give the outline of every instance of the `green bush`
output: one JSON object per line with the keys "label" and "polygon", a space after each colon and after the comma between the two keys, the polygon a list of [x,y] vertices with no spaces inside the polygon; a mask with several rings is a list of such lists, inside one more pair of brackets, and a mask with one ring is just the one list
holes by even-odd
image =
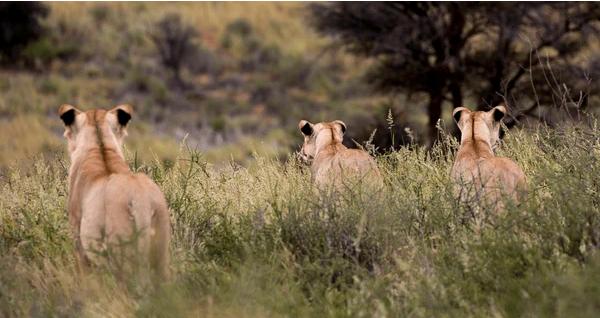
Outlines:
{"label": "green bush", "polygon": [[505,214],[494,216],[481,206],[484,217],[472,218],[470,209],[454,201],[448,176],[457,142],[449,138],[429,151],[412,146],[378,158],[386,182],[385,190],[375,196],[354,188],[334,196],[318,195],[310,184],[309,171],[293,159],[283,163],[258,157],[247,169],[234,164],[218,168],[207,164],[202,154],[185,150],[179,159],[167,167],[157,162],[142,164],[132,158],[132,167],[151,176],[165,192],[172,213],[173,235],[172,245],[174,280],[160,289],[141,289],[134,284],[123,285],[109,273],[99,272],[83,277],[76,275],[64,204],[66,199],[66,168],[57,161],[39,161],[34,171],[26,174],[15,171],[0,179],[0,312],[6,316],[49,315],[234,316],[425,316],[595,316],[600,305],[598,283],[600,272],[600,204],[598,200],[600,188],[600,129],[573,127],[510,132],[499,153],[515,159],[526,172],[530,189],[528,199],[519,206],[509,206]]}
{"label": "green bush", "polygon": [[0,63],[14,66],[16,60],[20,60],[23,49],[29,44],[39,39],[46,31],[41,22],[48,14],[48,6],[37,2],[19,3],[12,3],[6,2],[0,4]]}

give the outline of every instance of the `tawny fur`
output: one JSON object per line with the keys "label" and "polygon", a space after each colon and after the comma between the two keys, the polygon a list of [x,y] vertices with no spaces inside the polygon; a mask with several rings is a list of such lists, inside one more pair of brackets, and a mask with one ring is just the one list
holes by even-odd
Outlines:
{"label": "tawny fur", "polygon": [[455,184],[455,190],[462,201],[481,201],[494,206],[496,211],[504,210],[504,199],[511,199],[516,203],[521,202],[526,192],[526,177],[522,170],[515,162],[508,158],[494,156],[493,150],[499,139],[500,122],[506,112],[505,106],[498,106],[488,112],[478,111],[473,112],[464,107],[456,108],[453,113],[461,132],[461,142],[451,174]]}
{"label": "tawny fur", "polygon": [[320,188],[333,187],[338,189],[344,186],[345,182],[350,180],[366,182],[370,185],[382,186],[383,181],[375,160],[366,151],[355,149],[349,149],[342,144],[344,134],[346,127],[344,123],[340,121],[326,122],[312,124],[307,121],[303,120],[299,122],[299,127],[304,136],[304,143],[300,152],[301,157],[311,165],[312,181]]}
{"label": "tawny fur", "polygon": [[[108,246],[115,248],[120,242],[136,240],[136,252],[152,266],[157,274],[166,280],[169,274],[170,219],[166,201],[159,187],[146,175],[139,173],[132,173],[124,159],[121,148],[123,139],[127,134],[125,128],[132,111],[130,106],[122,105],[109,110],[98,109],[83,112],[69,105],[62,105],[59,110],[59,114],[65,123],[65,138],[67,139],[70,157],[68,211],[70,223],[76,244],[80,265],[85,266],[97,262],[98,252],[103,250]],[[125,116],[129,116],[123,124],[119,122],[118,112]],[[72,111],[75,119],[69,124],[66,120]]]}

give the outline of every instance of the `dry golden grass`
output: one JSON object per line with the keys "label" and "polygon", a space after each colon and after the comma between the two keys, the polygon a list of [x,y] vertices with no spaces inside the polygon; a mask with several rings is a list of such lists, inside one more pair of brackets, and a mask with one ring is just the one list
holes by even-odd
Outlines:
{"label": "dry golden grass", "polygon": [[20,166],[30,165],[41,152],[50,153],[54,152],[58,153],[62,152],[63,148],[59,138],[55,135],[49,127],[53,127],[44,119],[36,115],[21,115],[0,124],[0,136],[4,139],[0,143],[0,167],[6,167],[16,164]]}
{"label": "dry golden grass", "polygon": [[457,142],[449,138],[429,152],[422,148],[404,148],[377,159],[387,184],[379,196],[369,197],[358,188],[351,187],[337,196],[316,196],[308,171],[293,160],[283,163],[260,157],[250,169],[235,165],[213,168],[196,152],[183,152],[172,167],[153,163],[138,166],[158,183],[170,204],[173,228],[172,253],[173,281],[159,289],[147,288],[134,278],[119,280],[102,266],[88,276],[77,275],[65,206],[67,191],[65,167],[58,162],[38,161],[28,173],[16,170],[0,176],[0,316],[153,317],[443,317],[596,317],[599,304],[600,257],[598,253],[600,210],[598,199],[600,171],[598,127],[510,131],[499,154],[515,159],[528,175],[530,188],[528,199],[519,206],[509,204],[504,215],[494,215],[486,204],[456,202],[448,176]]}
{"label": "dry golden grass", "polygon": [[114,2],[101,4],[88,2],[54,2],[50,4],[52,12],[51,19],[56,20],[87,19],[91,19],[89,11],[100,6],[106,6],[116,17],[128,24],[148,25],[158,20],[167,13],[179,13],[185,21],[192,24],[201,32],[203,42],[209,46],[216,47],[227,25],[239,19],[244,19],[250,23],[260,38],[266,43],[276,45],[287,53],[298,54],[317,50],[327,41],[320,37],[307,25],[305,18],[307,14],[305,4],[294,2],[281,3],[277,2],[259,2],[255,3],[235,2],[204,2],[186,3],[180,2],[158,3],[136,3]]}

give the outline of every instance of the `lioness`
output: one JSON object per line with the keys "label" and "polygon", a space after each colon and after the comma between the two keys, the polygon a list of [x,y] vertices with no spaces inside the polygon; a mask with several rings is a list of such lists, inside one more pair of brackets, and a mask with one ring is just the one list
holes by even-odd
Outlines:
{"label": "lioness", "polygon": [[343,136],[346,131],[346,126],[342,121],[324,122],[314,124],[302,119],[299,123],[299,128],[304,136],[304,143],[300,152],[300,156],[303,160],[311,165],[312,179],[315,184],[320,188],[331,186],[338,188],[344,184],[344,182],[350,178],[366,181],[373,185],[382,185],[382,179],[379,170],[375,161],[367,152],[357,149],[349,149],[342,144]]}
{"label": "lioness", "polygon": [[124,242],[135,240],[133,251],[150,263],[156,274],[166,280],[169,275],[170,218],[166,201],[159,187],[144,174],[131,172],[123,157],[122,148],[123,138],[127,135],[126,127],[131,118],[132,108],[128,105],[117,106],[110,110],[98,109],[83,112],[70,105],[62,105],[59,109],[59,115],[65,126],[64,136],[68,142],[68,151],[70,156],[68,209],[69,219],[76,244],[80,266],[86,267],[97,260],[98,252],[117,247]]}
{"label": "lioness", "polygon": [[471,200],[477,200],[481,199],[488,204],[494,205],[497,212],[504,208],[502,197],[512,198],[515,202],[520,201],[526,190],[526,179],[525,175],[519,166],[509,158],[495,157],[494,149],[499,139],[500,129],[500,123],[506,112],[506,107],[498,106],[489,111],[471,111],[464,107],[454,108],[453,115],[461,132],[460,146],[451,172],[457,194],[463,202]]}

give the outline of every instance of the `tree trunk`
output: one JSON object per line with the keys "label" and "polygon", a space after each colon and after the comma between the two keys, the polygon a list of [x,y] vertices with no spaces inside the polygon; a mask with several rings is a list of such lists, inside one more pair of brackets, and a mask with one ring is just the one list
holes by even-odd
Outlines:
{"label": "tree trunk", "polygon": [[436,126],[438,121],[441,117],[443,100],[444,100],[444,96],[442,90],[440,89],[438,90],[434,90],[429,93],[429,103],[427,107],[427,113],[429,121],[428,124],[428,146],[431,147],[438,138],[438,132]]}
{"label": "tree trunk", "polygon": [[450,92],[452,96],[452,102],[453,108],[464,106],[463,103],[463,98],[461,89],[459,85],[455,83],[451,83],[453,84],[450,84]]}

